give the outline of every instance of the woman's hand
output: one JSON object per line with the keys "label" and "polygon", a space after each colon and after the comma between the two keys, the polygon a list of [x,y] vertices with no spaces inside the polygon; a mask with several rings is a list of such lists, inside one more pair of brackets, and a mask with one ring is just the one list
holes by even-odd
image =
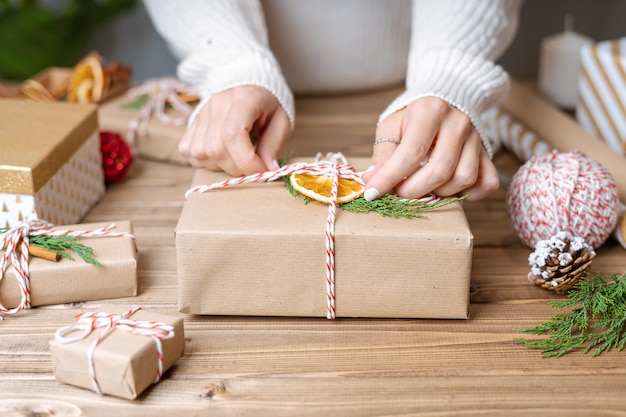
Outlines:
{"label": "woman's hand", "polygon": [[194,167],[202,167],[215,171],[223,171],[234,176],[248,175],[278,168],[276,160],[282,146],[291,131],[290,122],[285,112],[273,95],[264,88],[252,85],[233,88],[214,94],[199,112],[196,118],[179,143],[179,151]]}
{"label": "woman's hand", "polygon": [[469,194],[468,200],[480,200],[498,188],[499,182],[497,172],[468,116],[437,97],[428,96],[416,100],[405,108],[389,116],[378,125],[376,138],[386,138],[390,140],[381,141],[375,146],[372,158],[372,167],[363,176],[366,183],[365,197],[371,200],[392,190],[399,196],[409,198],[418,198],[430,193],[440,196],[462,195]]}

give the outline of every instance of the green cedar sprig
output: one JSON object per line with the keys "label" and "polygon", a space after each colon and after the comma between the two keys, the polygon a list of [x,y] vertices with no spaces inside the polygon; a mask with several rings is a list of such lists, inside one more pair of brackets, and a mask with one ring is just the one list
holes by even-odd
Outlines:
{"label": "green cedar sprig", "polygon": [[[90,247],[79,242],[77,237],[65,235],[56,236],[44,235],[29,236],[29,243],[54,252],[69,260],[76,260],[66,251],[70,250],[73,251],[85,262],[97,266],[101,265],[95,258],[93,248]],[[0,228],[0,233],[4,233],[8,230]]]}
{"label": "green cedar sprig", "polygon": [[594,350],[592,357],[597,356],[614,348],[620,351],[626,346],[626,278],[626,274],[603,275],[599,274],[593,275],[585,273],[573,289],[568,292],[568,299],[560,301],[552,301],[551,306],[560,310],[571,309],[570,313],[558,313],[549,321],[537,326],[525,329],[515,329],[518,331],[538,335],[547,335],[547,338],[538,340],[528,340],[524,338],[516,338],[515,340],[524,343],[528,348],[541,349],[543,357],[559,357],[565,354],[584,347],[584,354]]}
{"label": "green cedar sprig", "polygon": [[[432,210],[445,206],[454,202],[464,200],[468,196],[444,198],[434,203],[423,202],[401,198],[395,195],[386,194],[381,197],[372,201],[367,201],[363,196],[349,202],[337,205],[337,207],[350,212],[361,213],[376,212],[382,216],[389,217],[422,218],[426,218],[426,216],[420,214],[419,211]],[[292,196],[297,197],[300,193],[293,187],[288,176],[282,177],[282,179],[286,188]],[[302,196],[306,205],[314,200],[307,196]]]}
{"label": "green cedar sprig", "polygon": [[417,218],[426,218],[426,216],[420,214],[419,211],[432,210],[445,206],[454,202],[464,200],[468,196],[444,198],[436,202],[432,203],[406,199],[390,194],[386,194],[381,197],[372,201],[368,201],[363,197],[339,205],[340,208],[347,211],[359,213],[365,213],[373,211],[383,216],[394,217]]}

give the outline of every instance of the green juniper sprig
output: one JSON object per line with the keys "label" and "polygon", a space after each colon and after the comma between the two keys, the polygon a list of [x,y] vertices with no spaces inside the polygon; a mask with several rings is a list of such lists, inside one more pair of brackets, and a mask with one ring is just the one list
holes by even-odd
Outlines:
{"label": "green juniper sprig", "polygon": [[[95,258],[93,248],[90,247],[79,242],[77,237],[65,235],[54,236],[52,235],[35,235],[29,237],[29,243],[32,245],[38,246],[56,253],[69,260],[75,260],[67,251],[69,250],[73,251],[85,262],[97,266],[101,265]],[[0,234],[5,233],[7,229],[0,228]]]}
{"label": "green juniper sprig", "polygon": [[[420,214],[419,211],[433,210],[467,198],[467,195],[460,197],[452,197],[444,198],[435,202],[425,202],[403,198],[390,194],[386,194],[381,197],[371,201],[367,201],[363,196],[349,202],[337,205],[337,207],[350,212],[361,213],[376,212],[382,216],[389,217],[422,218],[426,218],[426,216]],[[282,177],[285,187],[292,196],[297,197],[300,193],[293,187],[288,176]],[[305,205],[313,201],[310,197],[302,195]]]}
{"label": "green juniper sprig", "polygon": [[626,278],[626,274],[603,275],[599,274],[593,275],[585,273],[573,289],[568,292],[568,299],[560,301],[552,301],[551,306],[560,310],[571,308],[570,312],[556,314],[550,321],[534,327],[516,330],[522,332],[537,335],[547,335],[547,338],[538,340],[528,340],[524,338],[516,338],[515,340],[524,343],[528,348],[541,349],[543,357],[558,357],[578,349],[584,348],[584,354],[594,350],[592,357],[597,356],[614,348],[620,351],[626,346]]}
{"label": "green juniper sprig", "polygon": [[[389,217],[422,218],[427,218],[422,215],[418,211],[433,210],[465,199],[470,195],[466,195],[459,197],[453,197],[443,198],[435,202],[424,202],[416,200],[405,199],[391,194],[386,194],[381,197],[372,201],[367,201],[364,197],[360,197],[352,201],[337,205],[337,207],[350,212],[360,213],[377,212],[382,216]],[[289,176],[283,176],[282,179],[285,187],[292,196],[296,197],[301,194],[292,186]],[[283,166],[287,164],[292,155],[288,152],[279,162],[279,166]],[[305,204],[309,204],[313,199],[307,196],[302,195]]]}
{"label": "green juniper sprig", "polygon": [[449,197],[433,202],[424,202],[417,200],[406,199],[390,194],[386,194],[381,197],[371,201],[367,201],[364,197],[360,197],[352,201],[339,205],[340,208],[347,211],[359,213],[365,213],[373,211],[383,216],[394,217],[417,218],[427,218],[418,212],[426,210],[433,210],[467,198],[467,195],[460,197]]}

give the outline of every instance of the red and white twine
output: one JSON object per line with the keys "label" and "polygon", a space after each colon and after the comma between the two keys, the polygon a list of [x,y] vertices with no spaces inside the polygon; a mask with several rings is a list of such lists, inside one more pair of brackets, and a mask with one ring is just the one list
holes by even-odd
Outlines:
{"label": "red and white twine", "polygon": [[[104,312],[86,312],[76,315],[76,323],[59,329],[55,332],[55,340],[62,344],[73,343],[85,339],[96,329],[102,329],[87,351],[88,364],[93,390],[99,394],[102,394],[95,370],[94,354],[97,347],[115,328],[135,335],[151,337],[155,343],[157,351],[157,372],[154,383],[158,382],[162,378],[164,359],[162,344],[161,340],[173,338],[175,334],[173,326],[157,321],[141,321],[128,319],[142,307],[134,307],[121,315]],[[80,332],[72,337],[68,335],[76,332]]]}
{"label": "red and white twine", "polygon": [[[212,184],[192,187],[185,194],[185,200],[190,194],[198,192],[202,193],[217,189],[253,182],[269,182],[274,181],[282,177],[297,174],[320,175],[332,178],[332,184],[325,232],[326,254],[326,278],[327,300],[327,318],[332,319],[336,318],[335,305],[335,267],[334,263],[335,257],[335,225],[339,178],[352,179],[365,186],[360,173],[355,172],[342,153],[329,153],[325,155],[318,153],[313,163],[299,162],[286,165],[278,169],[230,179]],[[427,204],[436,202],[441,199],[433,195],[417,200],[412,200]]]}
{"label": "red and white twine", "polygon": [[[162,78],[149,80],[136,87],[132,88],[127,92],[127,96],[132,97],[136,97],[147,96],[147,100],[144,106],[139,110],[135,116],[129,123],[126,140],[134,147],[137,135],[146,135],[150,119],[153,114],[165,125],[170,126],[180,126],[185,125],[194,108],[182,100],[178,94],[197,95],[195,91],[191,86],[173,78]],[[167,103],[183,115],[177,117],[166,114],[165,110]]]}
{"label": "red and white twine", "polygon": [[[0,314],[14,314],[31,307],[31,298],[29,264],[29,237],[44,235],[50,236],[93,237],[126,237],[135,239],[134,234],[123,232],[111,232],[110,230],[116,227],[113,223],[99,229],[89,230],[49,230],[53,225],[42,220],[36,219],[23,223],[8,230],[0,235],[0,248],[6,248],[0,260],[0,282],[2,281],[9,266],[13,266],[15,271],[14,275],[20,289],[21,297],[20,303],[15,308],[6,308],[0,302]],[[0,320],[4,317],[0,316]]]}
{"label": "red and white twine", "polygon": [[614,180],[608,170],[598,162],[579,152],[561,153],[553,151],[534,155],[516,172],[508,189],[507,199],[509,215],[514,229],[522,242],[529,247],[535,247],[538,241],[548,240],[559,232],[564,231],[583,238],[590,246],[597,248],[607,239],[617,222],[619,213],[619,197]]}

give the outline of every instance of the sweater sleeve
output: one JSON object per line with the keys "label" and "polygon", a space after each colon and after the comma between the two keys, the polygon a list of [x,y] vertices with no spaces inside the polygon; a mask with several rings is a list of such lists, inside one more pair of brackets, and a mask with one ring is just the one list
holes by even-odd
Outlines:
{"label": "sweater sleeve", "polygon": [[145,0],[143,1],[157,31],[166,41],[173,52],[181,60],[176,73],[180,79],[194,86],[203,100],[198,109],[215,93],[237,86],[246,85],[256,85],[264,88],[274,95],[286,113],[293,127],[295,112],[293,95],[287,84],[276,59],[270,50],[262,7],[258,0],[186,0],[182,2],[158,0]]}
{"label": "sweater sleeve", "polygon": [[495,138],[488,138],[481,124],[480,116],[483,111],[506,96],[508,89],[508,77],[505,71],[494,62],[504,51],[511,41],[517,29],[517,19],[521,0],[413,0],[411,43],[407,68],[406,91],[394,100],[380,116],[379,123],[392,113],[401,109],[419,98],[426,96],[437,96],[467,115],[478,132],[488,153],[491,157],[498,145]]}

